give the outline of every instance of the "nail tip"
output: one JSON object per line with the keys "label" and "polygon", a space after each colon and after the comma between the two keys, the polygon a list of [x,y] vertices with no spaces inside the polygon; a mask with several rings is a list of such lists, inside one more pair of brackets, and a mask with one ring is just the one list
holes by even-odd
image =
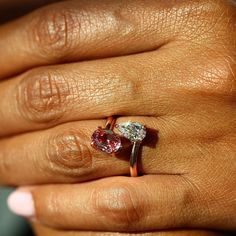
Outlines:
{"label": "nail tip", "polygon": [[12,193],[11,193],[8,198],[7,200],[7,204],[10,211],[15,214],[21,216],[29,218],[34,216],[35,215],[34,204],[33,200],[32,195],[30,192],[16,191]]}

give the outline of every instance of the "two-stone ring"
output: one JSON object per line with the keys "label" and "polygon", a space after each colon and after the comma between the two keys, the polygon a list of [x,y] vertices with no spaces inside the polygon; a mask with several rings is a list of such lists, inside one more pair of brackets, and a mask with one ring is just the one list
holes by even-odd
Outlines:
{"label": "two-stone ring", "polygon": [[[108,117],[105,128],[99,127],[93,132],[91,139],[92,140],[91,145],[96,149],[109,154],[116,154],[121,151],[122,147],[121,136],[127,139],[133,144],[131,153],[130,158],[130,174],[133,178],[138,176],[138,160],[139,152],[142,142],[146,136],[147,132],[146,131],[146,127],[142,124],[138,122],[133,122],[129,121],[124,123],[118,124],[115,125],[115,121],[114,117]],[[114,127],[116,127],[122,136],[116,134],[113,130]]]}

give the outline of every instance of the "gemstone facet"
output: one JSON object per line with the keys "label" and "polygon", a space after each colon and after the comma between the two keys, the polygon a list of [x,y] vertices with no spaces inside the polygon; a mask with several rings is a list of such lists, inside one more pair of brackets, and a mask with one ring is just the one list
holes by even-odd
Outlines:
{"label": "gemstone facet", "polygon": [[146,128],[145,126],[140,123],[136,122],[134,122],[128,121],[130,122],[120,123],[122,124],[117,124],[116,127],[124,137],[128,139],[132,142],[140,142],[145,138],[147,133]]}
{"label": "gemstone facet", "polygon": [[95,148],[109,154],[116,153],[122,148],[121,141],[120,137],[111,130],[98,127],[98,129],[93,132],[92,137],[91,136],[92,141],[91,145]]}

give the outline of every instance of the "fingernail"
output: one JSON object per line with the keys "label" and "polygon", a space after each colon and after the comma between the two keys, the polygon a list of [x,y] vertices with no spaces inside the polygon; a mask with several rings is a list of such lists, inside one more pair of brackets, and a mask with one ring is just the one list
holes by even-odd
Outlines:
{"label": "fingernail", "polygon": [[27,191],[17,190],[11,194],[10,195],[7,201],[9,209],[15,214],[18,215],[29,218],[34,217],[35,213],[35,208],[33,198],[31,192]]}

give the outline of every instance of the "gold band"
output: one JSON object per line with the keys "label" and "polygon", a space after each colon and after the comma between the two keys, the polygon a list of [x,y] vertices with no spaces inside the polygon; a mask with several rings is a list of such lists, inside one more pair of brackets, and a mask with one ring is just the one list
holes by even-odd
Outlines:
{"label": "gold band", "polygon": [[115,118],[112,116],[111,116],[107,118],[105,126],[105,129],[109,130],[113,130],[115,123]]}

